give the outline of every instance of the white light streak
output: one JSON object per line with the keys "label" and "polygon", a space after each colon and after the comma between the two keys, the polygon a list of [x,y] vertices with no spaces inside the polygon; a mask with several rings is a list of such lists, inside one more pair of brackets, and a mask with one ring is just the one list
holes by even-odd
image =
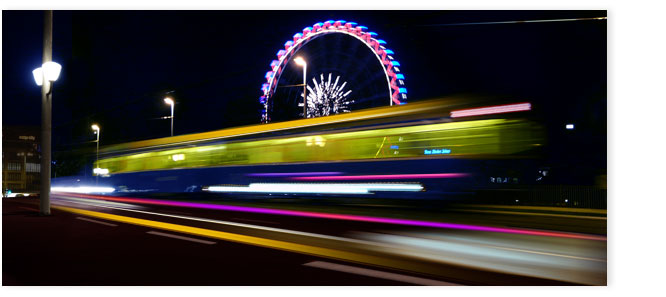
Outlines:
{"label": "white light streak", "polygon": [[292,183],[288,184],[268,183],[254,183],[247,186],[210,186],[207,190],[213,192],[240,192],[263,193],[314,193],[337,194],[368,194],[372,192],[383,191],[407,191],[409,192],[422,191],[424,187],[419,184],[314,184]]}
{"label": "white light streak", "polygon": [[531,103],[520,103],[518,104],[512,104],[495,106],[479,108],[474,108],[470,109],[451,111],[451,118],[474,116],[494,114],[513,112],[526,111],[531,110]]}
{"label": "white light streak", "polygon": [[79,193],[83,193],[87,194],[92,193],[110,193],[115,191],[115,189],[111,187],[99,187],[85,186],[82,186],[78,187],[51,187],[51,192],[56,192]]}

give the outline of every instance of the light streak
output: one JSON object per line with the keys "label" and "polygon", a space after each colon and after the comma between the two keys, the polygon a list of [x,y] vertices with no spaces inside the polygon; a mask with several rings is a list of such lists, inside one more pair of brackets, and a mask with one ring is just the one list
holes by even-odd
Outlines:
{"label": "light streak", "polygon": [[286,173],[258,173],[246,174],[246,176],[253,177],[284,177],[305,176],[309,176],[330,175],[339,175],[344,173],[342,172],[290,172]]}
{"label": "light streak", "polygon": [[369,194],[369,190],[359,187],[342,187],[337,185],[317,184],[251,184],[248,186],[211,186],[207,188],[208,191],[215,192],[238,192],[261,193],[298,193],[321,194]]}
{"label": "light streak", "polygon": [[531,103],[519,103],[517,104],[513,104],[493,106],[488,107],[476,108],[460,110],[452,111],[450,116],[453,118],[473,116],[485,115],[505,113],[512,112],[527,111],[531,110]]}
{"label": "light streak", "polygon": [[551,231],[544,231],[499,227],[495,227],[427,221],[410,220],[379,217],[339,214],[324,213],[304,211],[286,210],[215,204],[209,204],[190,202],[132,198],[128,197],[115,197],[90,195],[72,194],[78,197],[145,204],[171,206],[229,211],[256,213],[275,215],[281,215],[354,221],[412,226],[462,230],[528,235],[592,240],[605,241],[607,237],[601,236]]}
{"label": "light streak", "polygon": [[283,183],[253,183],[246,187],[242,186],[209,186],[206,190],[214,192],[242,192],[265,193],[312,193],[341,194],[368,194],[375,191],[409,191],[411,192],[423,190],[423,186],[416,184],[305,184],[291,183],[287,184]]}
{"label": "light streak", "polygon": [[110,193],[115,191],[115,189],[111,187],[99,187],[85,186],[82,186],[78,187],[51,187],[51,191],[54,192],[78,193],[85,193],[83,194],[92,193]]}
{"label": "light streak", "polygon": [[294,177],[289,179],[296,180],[320,181],[343,180],[365,180],[388,179],[418,179],[441,178],[460,178],[469,176],[469,173],[437,173],[435,174],[407,174],[385,175],[368,175],[346,176],[322,176],[300,177]]}
{"label": "light streak", "polygon": [[371,255],[301,244],[246,235],[237,234],[214,230],[143,219],[72,208],[60,206],[53,206],[53,208],[72,213],[78,214],[120,222],[170,231],[212,238],[228,241],[288,251],[334,259],[340,259],[360,263],[404,269],[407,267],[414,267],[410,262],[398,263],[376,255]]}
{"label": "light streak", "polygon": [[421,26],[450,26],[473,25],[477,25],[500,24],[513,24],[532,23],[555,22],[578,21],[601,20],[607,20],[607,17],[592,17],[590,18],[580,18],[558,19],[550,19],[532,20],[510,21],[504,21],[482,22],[458,23],[442,24],[420,25]]}

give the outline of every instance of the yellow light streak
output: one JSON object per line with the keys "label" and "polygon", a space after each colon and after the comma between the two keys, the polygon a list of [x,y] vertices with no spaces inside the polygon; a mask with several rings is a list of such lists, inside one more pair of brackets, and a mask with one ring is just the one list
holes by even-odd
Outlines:
{"label": "yellow light streak", "polygon": [[51,206],[53,208],[68,212],[91,217],[135,225],[205,237],[245,244],[293,252],[327,258],[385,267],[418,271],[435,274],[436,268],[423,267],[409,261],[404,261],[375,256],[301,244],[257,237],[231,233],[195,227],[149,220],[117,215],[86,210],[60,206]]}
{"label": "yellow light streak", "polygon": [[324,117],[312,118],[268,124],[247,126],[200,133],[190,134],[132,142],[107,146],[99,149],[101,153],[121,150],[134,149],[155,146],[161,146],[217,139],[276,131],[338,123],[350,122],[360,120],[377,119],[396,116],[403,116],[416,114],[424,112],[433,113],[438,113],[444,116],[450,111],[449,104],[460,100],[455,98],[447,100],[438,99],[411,103],[410,104],[375,108]]}

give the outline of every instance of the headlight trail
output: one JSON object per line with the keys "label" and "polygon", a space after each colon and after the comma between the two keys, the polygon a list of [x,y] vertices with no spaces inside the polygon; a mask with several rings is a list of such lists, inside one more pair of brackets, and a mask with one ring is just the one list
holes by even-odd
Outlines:
{"label": "headlight trail", "polygon": [[396,179],[419,179],[442,178],[457,178],[466,177],[470,175],[467,173],[438,173],[434,174],[405,174],[383,175],[367,175],[345,176],[315,176],[299,177],[295,177],[289,178],[292,180],[325,181],[338,180],[373,180]]}

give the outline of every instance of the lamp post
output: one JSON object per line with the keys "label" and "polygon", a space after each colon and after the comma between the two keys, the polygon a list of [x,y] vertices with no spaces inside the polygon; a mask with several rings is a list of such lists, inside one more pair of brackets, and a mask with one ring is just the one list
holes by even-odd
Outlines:
{"label": "lamp post", "polygon": [[307,118],[306,110],[307,106],[306,91],[307,86],[306,82],[307,64],[303,58],[299,56],[294,59],[294,62],[298,65],[303,67],[303,118]]}
{"label": "lamp post", "polygon": [[174,107],[175,103],[172,98],[168,97],[167,97],[163,99],[165,103],[171,106],[171,136],[173,136],[173,130],[174,112]]}
{"label": "lamp post", "polygon": [[42,122],[41,127],[41,150],[42,156],[40,170],[40,214],[45,215],[50,215],[50,195],[51,161],[51,113],[52,99],[53,83],[59,76],[62,67],[59,64],[52,61],[52,11],[45,11],[44,18],[43,53],[43,66],[32,71],[36,84],[42,87],[41,92],[42,96],[41,117]]}
{"label": "lamp post", "polygon": [[[99,168],[99,162],[98,164],[99,158],[99,144],[101,131],[99,126],[97,124],[93,124],[91,127],[94,132],[97,136],[96,145],[96,161],[97,167],[93,169],[94,173],[96,171],[95,169]],[[97,172],[96,175],[96,185],[98,184],[99,172]]]}

